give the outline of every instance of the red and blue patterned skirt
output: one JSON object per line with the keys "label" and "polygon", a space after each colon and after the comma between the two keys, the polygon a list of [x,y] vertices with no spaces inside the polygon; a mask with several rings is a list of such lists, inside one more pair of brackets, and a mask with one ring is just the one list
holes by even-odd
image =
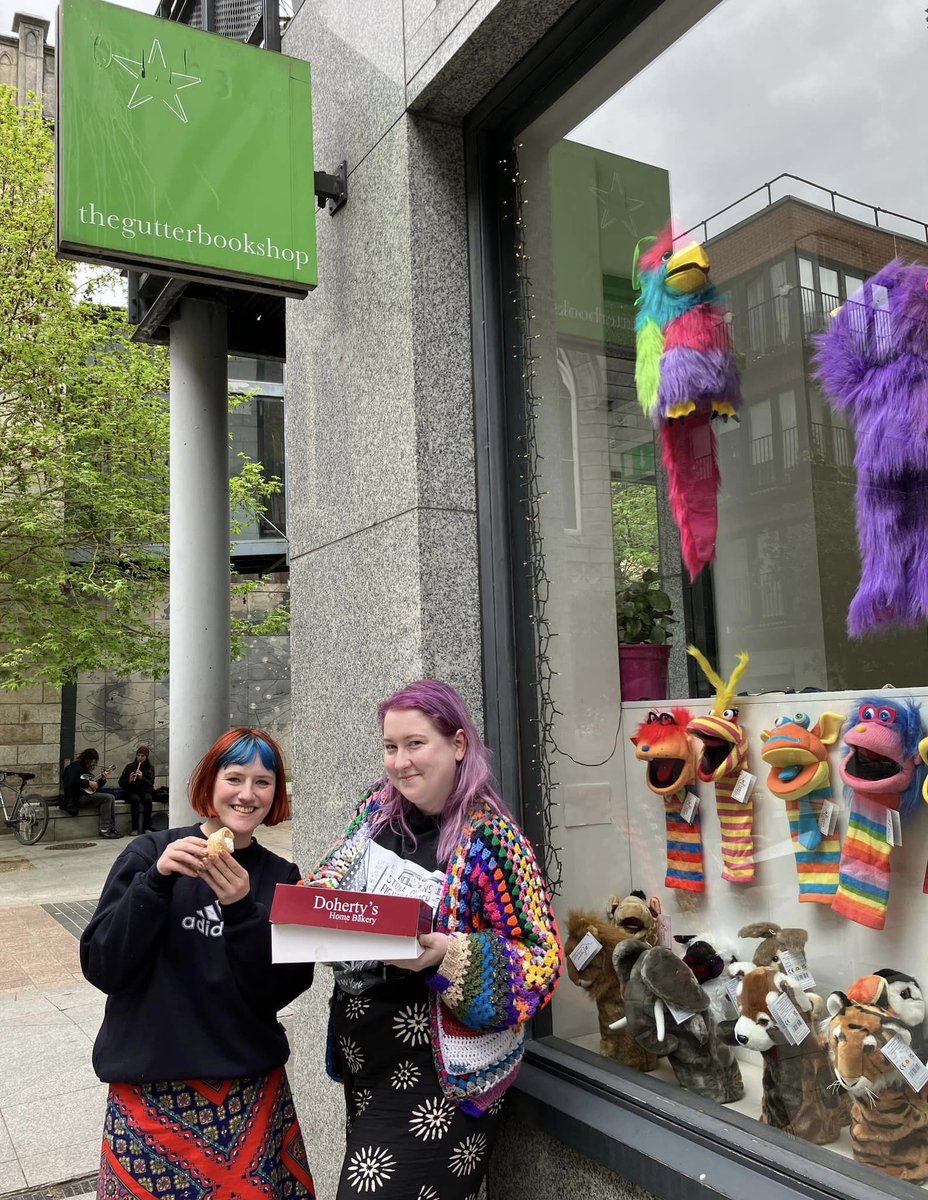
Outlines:
{"label": "red and blue patterned skirt", "polygon": [[171,1081],[146,1085],[111,1084],[108,1093],[97,1200],[220,1200],[314,1200],[315,1191],[285,1069],[280,1068],[266,1076],[232,1081],[204,1080]]}

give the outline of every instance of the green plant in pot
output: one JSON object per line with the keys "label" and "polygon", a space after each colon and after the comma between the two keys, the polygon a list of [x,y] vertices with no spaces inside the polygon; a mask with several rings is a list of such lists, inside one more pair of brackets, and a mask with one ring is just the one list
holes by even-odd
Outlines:
{"label": "green plant in pot", "polygon": [[647,569],[639,580],[624,581],[616,590],[616,610],[619,652],[620,687],[622,700],[666,700],[668,692],[669,643],[675,621],[669,596],[659,586],[660,581],[657,572]]}

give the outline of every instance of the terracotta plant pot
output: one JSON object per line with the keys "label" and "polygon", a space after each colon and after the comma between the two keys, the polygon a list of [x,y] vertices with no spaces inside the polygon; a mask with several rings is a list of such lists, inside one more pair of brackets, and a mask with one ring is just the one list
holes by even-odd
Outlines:
{"label": "terracotta plant pot", "polygon": [[620,644],[619,649],[620,692],[622,701],[645,700],[663,701],[668,698],[668,666],[670,650],[670,645],[636,644]]}

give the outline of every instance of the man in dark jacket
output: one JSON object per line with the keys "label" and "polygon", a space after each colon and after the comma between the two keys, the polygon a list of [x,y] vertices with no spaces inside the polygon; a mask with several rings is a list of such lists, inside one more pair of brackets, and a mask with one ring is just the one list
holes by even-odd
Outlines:
{"label": "man in dark jacket", "polygon": [[77,816],[81,808],[98,807],[100,814],[100,837],[111,839],[120,838],[115,826],[115,798],[112,793],[101,790],[107,782],[109,773],[105,770],[97,777],[99,754],[94,748],[87,748],[65,769],[62,778],[63,793],[60,806],[68,815]]}

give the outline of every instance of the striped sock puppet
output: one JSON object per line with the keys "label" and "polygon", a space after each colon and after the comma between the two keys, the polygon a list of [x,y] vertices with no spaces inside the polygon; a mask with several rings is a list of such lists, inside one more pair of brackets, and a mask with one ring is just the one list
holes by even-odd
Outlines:
{"label": "striped sock puppet", "polygon": [[887,837],[887,817],[890,809],[897,809],[901,818],[917,807],[923,775],[917,748],[923,733],[919,708],[911,699],[888,699],[879,696],[864,698],[849,715],[844,735],[845,755],[839,768],[850,797],[850,815],[839,867],[839,883],[832,910],[861,925],[879,930],[884,928],[889,895],[891,846]]}
{"label": "striped sock puppet", "polygon": [[647,787],[663,799],[665,811],[667,858],[665,884],[666,888],[701,893],[705,889],[701,827],[698,806],[690,821],[684,818],[683,809],[696,777],[695,747],[686,730],[692,715],[684,708],[675,708],[670,711],[650,713],[631,738],[637,759],[647,764]]}
{"label": "striped sock puppet", "polygon": [[748,665],[749,655],[743,652],[738,655],[738,661],[728,680],[724,682],[699,650],[690,645],[688,652],[697,662],[706,677],[717,689],[711,714],[690,720],[687,731],[702,742],[702,751],[697,761],[697,775],[700,780],[714,783],[717,809],[721,828],[722,878],[729,882],[750,885],[754,880],[753,833],[753,793],[742,803],[734,799],[732,793],[742,772],[749,771],[748,737],[739,720],[739,710],[732,706],[738,684]]}
{"label": "striped sock puppet", "polygon": [[840,842],[836,834],[823,834],[819,827],[823,803],[832,799],[832,793],[828,747],[837,742],[844,720],[840,714],[825,712],[813,726],[810,717],[804,713],[779,717],[772,729],[761,733],[764,746],[761,756],[770,768],[767,784],[768,790],[785,802],[797,868],[800,901],[832,905],[837,890]]}

